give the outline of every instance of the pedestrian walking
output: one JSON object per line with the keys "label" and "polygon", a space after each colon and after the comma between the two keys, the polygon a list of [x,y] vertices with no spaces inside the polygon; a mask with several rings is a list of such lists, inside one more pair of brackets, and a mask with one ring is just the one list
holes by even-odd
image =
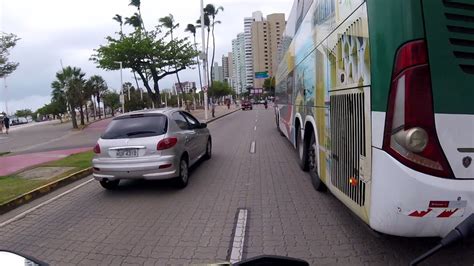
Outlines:
{"label": "pedestrian walking", "polygon": [[215,116],[215,111],[216,105],[215,101],[212,101],[212,105],[211,110],[213,119]]}
{"label": "pedestrian walking", "polygon": [[9,134],[10,120],[6,114],[4,113],[3,123],[5,127],[6,131],[6,134]]}
{"label": "pedestrian walking", "polygon": [[0,134],[3,134],[3,118],[4,118],[2,114],[0,114]]}

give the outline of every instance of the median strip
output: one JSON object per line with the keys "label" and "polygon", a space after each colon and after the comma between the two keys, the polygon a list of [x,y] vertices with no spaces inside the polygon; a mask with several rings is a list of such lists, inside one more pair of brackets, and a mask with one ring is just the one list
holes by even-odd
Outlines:
{"label": "median strip", "polygon": [[88,176],[92,173],[91,164],[91,160],[94,154],[89,151],[72,155],[62,159],[42,164],[13,175],[4,176],[0,176],[0,214],[5,213],[32,200],[49,193],[56,189],[71,183],[81,178]]}

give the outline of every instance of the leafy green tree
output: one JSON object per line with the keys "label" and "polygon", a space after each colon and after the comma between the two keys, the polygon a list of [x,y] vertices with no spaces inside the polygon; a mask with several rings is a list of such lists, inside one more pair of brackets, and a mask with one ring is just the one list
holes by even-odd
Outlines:
{"label": "leafy green tree", "polygon": [[15,116],[20,117],[25,117],[25,118],[32,115],[34,113],[29,109],[24,109],[20,110],[17,110],[15,114]]}
{"label": "leafy green tree", "polygon": [[124,82],[124,91],[126,94],[129,90],[130,92],[130,100],[125,101],[125,108],[128,112],[129,111],[141,110],[145,108],[149,108],[152,106],[152,102],[150,97],[149,97],[147,93],[143,93],[143,100],[140,90],[136,89],[130,82],[126,82],[125,84]]}
{"label": "leafy green tree", "polygon": [[[99,109],[98,113],[99,119],[101,118],[100,105],[101,99],[104,94],[108,89],[107,83],[105,81],[100,75],[94,75],[90,77],[86,83],[86,87],[91,91],[91,96],[95,96],[95,97],[97,101],[97,109]],[[104,117],[105,115],[105,107],[104,109]]]}
{"label": "leafy green tree", "polygon": [[82,107],[83,91],[84,83],[85,83],[84,79],[85,73],[82,72],[80,68],[69,66],[56,73],[56,80],[52,82],[51,87],[53,88],[52,95],[53,100],[61,101],[65,100],[70,110],[73,128],[78,128],[76,117],[76,108],[80,108],[81,116],[81,124],[84,125],[84,117]]}
{"label": "leafy green tree", "polygon": [[269,95],[274,96],[275,90],[275,78],[273,77],[271,77],[264,80],[263,88]]}
{"label": "leafy green tree", "polygon": [[0,32],[0,78],[2,78],[9,75],[10,74],[15,71],[19,64],[20,63],[14,62],[10,62],[8,58],[10,54],[9,50],[14,47],[19,39],[16,35],[12,34],[9,34]]}
{"label": "leafy green tree", "polygon": [[116,115],[115,114],[115,110],[119,108],[121,104],[120,103],[120,97],[118,93],[114,91],[108,91],[103,95],[104,103],[104,107],[107,106],[111,109],[112,116]]}
{"label": "leafy green tree", "polygon": [[148,32],[144,35],[138,30],[123,36],[119,40],[112,37],[107,37],[107,44],[99,47],[91,58],[100,68],[108,70],[116,70],[120,68],[116,61],[122,62],[124,68],[129,68],[139,75],[148,93],[155,103],[160,105],[159,99],[160,99],[159,81],[163,78],[169,75],[175,74],[195,64],[194,59],[197,53],[190,42],[185,37],[184,39],[176,38],[170,41],[165,41],[166,35],[162,34],[161,26],[157,25],[155,29]]}
{"label": "leafy green tree", "polygon": [[221,97],[231,95],[233,94],[233,90],[231,89],[227,83],[219,81],[215,81],[212,86],[213,87],[210,87],[208,91],[208,95],[212,97]]}
{"label": "leafy green tree", "polygon": [[[214,33],[215,25],[221,23],[221,21],[216,20],[216,17],[219,12],[220,11],[224,11],[224,8],[221,6],[216,8],[213,4],[207,4],[205,8],[204,9],[205,14],[210,18],[211,18],[210,24],[212,35],[213,47],[212,51],[211,68],[211,72],[209,73],[213,73],[214,66],[215,52],[215,35]],[[214,81],[211,78],[211,86]]]}

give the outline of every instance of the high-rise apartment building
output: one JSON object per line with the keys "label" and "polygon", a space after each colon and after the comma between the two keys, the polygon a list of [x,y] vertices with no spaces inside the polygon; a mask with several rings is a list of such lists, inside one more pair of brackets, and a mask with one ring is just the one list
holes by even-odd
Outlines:
{"label": "high-rise apartment building", "polygon": [[222,64],[223,74],[224,80],[227,80],[229,77],[229,57],[224,55],[222,57]]}
{"label": "high-rise apartment building", "polygon": [[244,33],[238,33],[237,38],[232,40],[232,78],[233,82],[232,86],[236,92],[238,94],[242,93],[244,88],[246,87],[246,76],[245,53],[245,38]]}
{"label": "high-rise apartment building", "polygon": [[223,71],[223,67],[221,66],[219,66],[218,62],[215,62],[214,65],[211,75],[212,80],[214,81],[218,81],[223,82],[224,80]]}
{"label": "high-rise apartment building", "polygon": [[269,14],[265,20],[253,22],[251,27],[252,43],[253,69],[254,74],[253,85],[254,88],[262,88],[266,76],[270,77],[276,73],[278,65],[277,55],[278,57],[278,46],[281,41],[283,31],[285,27],[285,16],[283,13]]}

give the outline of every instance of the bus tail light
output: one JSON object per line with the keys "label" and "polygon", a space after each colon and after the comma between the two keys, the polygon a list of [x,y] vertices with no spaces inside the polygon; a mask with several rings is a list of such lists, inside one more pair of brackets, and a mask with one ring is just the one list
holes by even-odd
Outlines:
{"label": "bus tail light", "polygon": [[417,40],[406,44],[399,49],[396,57],[389,98],[384,134],[383,149],[403,164],[413,169],[428,174],[452,179],[454,176],[442,149],[437,136],[435,124],[430,72],[425,40]]}

